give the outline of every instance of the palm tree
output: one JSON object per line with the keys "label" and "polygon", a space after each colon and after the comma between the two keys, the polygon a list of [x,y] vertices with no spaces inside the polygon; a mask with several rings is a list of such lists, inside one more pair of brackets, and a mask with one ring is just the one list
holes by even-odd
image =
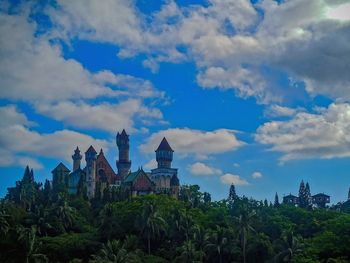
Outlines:
{"label": "palm tree", "polygon": [[200,262],[203,262],[203,258],[205,255],[205,249],[209,242],[209,234],[202,229],[202,228],[197,225],[196,224],[193,228],[193,239],[194,243],[196,246],[196,248],[200,254]]}
{"label": "palm tree", "polygon": [[73,226],[75,211],[75,209],[74,208],[69,206],[67,202],[63,199],[60,199],[55,209],[56,215],[58,218],[62,223],[66,231]]}
{"label": "palm tree", "polygon": [[20,227],[17,229],[18,235],[18,241],[19,241],[23,244],[24,248],[25,256],[25,261],[26,263],[33,262],[48,262],[46,255],[38,253],[37,252],[40,245],[36,240],[37,227],[33,226],[30,228],[26,228]]}
{"label": "palm tree", "polygon": [[206,247],[210,249],[215,251],[219,257],[219,262],[222,263],[222,257],[224,249],[228,244],[228,240],[226,236],[225,230],[222,227],[218,226],[217,226],[215,231],[214,231],[210,237],[210,241],[207,245]]}
{"label": "palm tree", "polygon": [[6,235],[10,228],[9,224],[7,220],[8,220],[9,216],[5,211],[0,211],[0,232],[1,236],[4,235]]}
{"label": "palm tree", "polygon": [[149,202],[144,205],[144,206],[140,220],[140,226],[141,234],[143,234],[147,239],[147,243],[148,253],[150,256],[151,250],[151,238],[158,236],[160,236],[161,232],[165,230],[165,224],[166,224],[164,220],[159,214],[154,203],[150,202]]}
{"label": "palm tree", "polygon": [[185,241],[181,247],[180,248],[181,254],[174,260],[177,262],[191,263],[196,262],[202,262],[202,254],[201,252],[196,250],[195,246],[192,242],[191,240],[189,241]]}
{"label": "palm tree", "polygon": [[103,263],[119,263],[136,262],[140,262],[140,258],[134,253],[132,252],[128,252],[128,251],[125,246],[125,242],[123,245],[119,240],[111,240],[113,241],[108,241],[107,244],[103,244],[102,248],[101,249],[98,253],[97,255],[93,255],[93,260],[90,262]]}
{"label": "palm tree", "polygon": [[302,238],[300,237],[295,236],[292,230],[290,229],[288,230],[283,232],[281,236],[281,240],[279,240],[278,244],[282,249],[283,250],[274,257],[274,262],[291,262],[293,256],[295,252],[297,252],[301,250],[302,242]]}
{"label": "palm tree", "polygon": [[190,233],[191,229],[193,225],[193,220],[191,216],[188,212],[188,210],[186,210],[182,213],[180,213],[180,224],[179,229],[185,233],[186,241],[189,241]]}
{"label": "palm tree", "polygon": [[243,262],[246,263],[246,253],[247,237],[249,232],[251,231],[255,232],[254,228],[251,225],[252,218],[256,215],[255,211],[249,212],[247,208],[248,207],[243,207],[239,216],[235,218],[238,224],[239,234],[241,242],[243,253]]}

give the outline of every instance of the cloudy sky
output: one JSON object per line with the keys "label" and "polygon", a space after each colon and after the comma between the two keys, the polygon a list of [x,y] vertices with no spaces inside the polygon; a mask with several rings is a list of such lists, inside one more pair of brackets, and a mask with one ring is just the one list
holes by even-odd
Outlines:
{"label": "cloudy sky", "polygon": [[216,200],[226,197],[230,183],[236,184],[238,194],[272,200],[276,190],[280,195],[297,192],[299,182],[303,179],[310,183],[312,193],[324,192],[330,194],[333,202],[345,200],[350,183],[350,0],[203,0],[153,1],[145,0],[59,1],[0,1],[0,195],[4,196],[7,187],[12,186],[23,175],[23,167],[28,164],[33,167],[38,181],[51,177],[51,170],[62,160],[70,169],[72,152],[77,145],[84,151],[92,144],[98,151],[102,147],[113,167],[118,153],[115,143],[116,132],[125,128],[130,135],[132,170],[142,166],[148,170],[155,166],[154,151],[164,135],[176,152],[173,166],[179,168],[179,176],[182,183],[199,184],[203,191],[209,191]]}

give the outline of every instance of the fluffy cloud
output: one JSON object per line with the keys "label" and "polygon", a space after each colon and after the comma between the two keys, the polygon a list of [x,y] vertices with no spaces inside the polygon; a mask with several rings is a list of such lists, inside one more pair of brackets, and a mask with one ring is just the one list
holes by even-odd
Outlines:
{"label": "fluffy cloud", "polygon": [[34,167],[40,168],[41,164],[36,160],[28,156],[51,158],[58,158],[70,161],[71,159],[71,154],[75,146],[79,146],[83,150],[92,145],[97,149],[102,148],[106,151],[108,151],[108,142],[104,140],[98,140],[84,134],[69,130],[61,130],[50,133],[41,133],[31,130],[28,126],[29,120],[13,106],[4,106],[0,108],[0,118],[2,119],[9,120],[5,123],[1,121],[0,126],[0,138],[1,156],[6,156],[5,159],[1,161],[0,165],[3,166],[24,165],[24,163],[29,163]]}
{"label": "fluffy cloud", "polygon": [[284,161],[295,159],[316,158],[325,158],[346,157],[350,156],[350,138],[349,134],[350,124],[350,105],[346,103],[333,103],[327,108],[320,108],[314,113],[299,112],[291,119],[284,121],[273,121],[266,123],[258,128],[256,136],[256,140],[263,144],[271,145],[270,150],[283,153],[281,160]]}
{"label": "fluffy cloud", "polygon": [[162,120],[162,114],[158,109],[145,107],[140,100],[134,99],[130,99],[118,104],[103,103],[95,105],[91,105],[82,102],[78,103],[66,102],[60,102],[56,104],[39,104],[37,107],[37,111],[42,114],[50,117],[58,121],[62,121],[70,126],[88,129],[95,129],[104,130],[113,133],[125,129],[129,132],[135,132],[134,123],[134,118],[142,118],[143,121],[149,121],[148,124],[151,124],[153,120]]}
{"label": "fluffy cloud", "polygon": [[[344,14],[348,7],[345,1],[314,0],[306,1],[300,0],[279,2],[271,0],[258,1],[255,5],[248,0],[210,0],[206,6],[194,5],[183,7],[177,5],[175,1],[168,1],[156,12],[151,15],[152,19],[147,20],[146,16],[142,16],[131,1],[106,1],[102,4],[97,4],[93,1],[58,1],[58,7],[50,10],[49,14],[54,24],[68,39],[75,36],[85,39],[116,44],[120,47],[120,55],[128,57],[143,52],[147,57],[143,64],[156,72],[159,62],[168,61],[177,62],[187,59],[192,60],[196,63],[199,74],[197,78],[199,84],[206,88],[222,88],[235,90],[237,95],[243,97],[254,96],[261,102],[280,101],[292,87],[282,87],[278,80],[267,77],[266,68],[281,70],[289,76],[305,83],[306,89],[311,95],[322,94],[334,98],[350,99],[348,66],[350,62],[349,54],[350,20]],[[259,15],[258,9],[264,15]]]}
{"label": "fluffy cloud", "polygon": [[232,184],[242,186],[249,185],[249,183],[244,179],[237,175],[232,174],[228,173],[221,176],[220,179],[223,184],[227,184],[230,185]]}
{"label": "fluffy cloud", "polygon": [[[27,12],[19,12],[18,14],[10,15],[0,13],[0,34],[8,37],[0,39],[0,92],[0,98],[24,101],[32,104],[37,112],[63,122],[69,126],[84,128],[96,128],[112,132],[125,128],[132,132],[139,130],[135,126],[136,119],[142,120],[142,125],[152,125],[154,120],[161,121],[163,114],[154,106],[159,102],[165,102],[165,94],[155,89],[151,82],[128,75],[120,74],[115,74],[108,70],[92,73],[86,69],[76,60],[64,58],[60,46],[52,39],[49,33],[41,35],[37,33],[37,26],[35,22],[29,20]],[[93,104],[91,99],[99,98],[101,102],[97,105]],[[105,125],[107,118],[109,125]],[[108,99],[110,102],[102,102]]]}
{"label": "fluffy cloud", "polygon": [[264,177],[263,176],[261,172],[255,172],[252,174],[252,178],[256,179]]}
{"label": "fluffy cloud", "polygon": [[278,105],[272,105],[265,110],[264,115],[271,118],[280,117],[289,117],[294,116],[297,112],[301,110],[302,109],[298,109],[286,107]]}
{"label": "fluffy cloud", "polygon": [[211,167],[205,164],[200,162],[196,162],[188,167],[188,169],[192,174],[200,176],[215,175],[221,174],[222,172],[221,170],[213,167]]}
{"label": "fluffy cloud", "polygon": [[140,146],[140,151],[147,153],[155,152],[154,151],[165,136],[172,148],[178,153],[186,155],[194,155],[199,158],[203,158],[213,154],[219,154],[235,150],[244,144],[236,138],[234,130],[220,129],[212,131],[206,131],[194,130],[187,128],[179,129],[181,128],[174,128],[165,130],[152,134],[148,139],[146,143]]}

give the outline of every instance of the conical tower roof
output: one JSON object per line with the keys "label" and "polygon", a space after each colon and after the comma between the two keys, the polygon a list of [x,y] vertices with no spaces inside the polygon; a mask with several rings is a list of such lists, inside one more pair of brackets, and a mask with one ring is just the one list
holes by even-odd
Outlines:
{"label": "conical tower roof", "polygon": [[93,146],[91,145],[86,152],[87,153],[92,153],[97,154],[97,153]]}
{"label": "conical tower roof", "polygon": [[169,144],[165,137],[164,137],[161,142],[156,151],[156,152],[161,151],[170,151],[174,152],[170,145]]}

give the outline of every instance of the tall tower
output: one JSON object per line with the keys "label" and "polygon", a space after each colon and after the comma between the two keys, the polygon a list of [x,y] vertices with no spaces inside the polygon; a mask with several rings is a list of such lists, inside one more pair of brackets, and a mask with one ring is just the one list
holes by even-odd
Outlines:
{"label": "tall tower", "polygon": [[156,160],[158,164],[158,168],[171,168],[171,163],[173,159],[173,150],[170,146],[168,142],[165,137],[164,137],[161,142],[156,151]]}
{"label": "tall tower", "polygon": [[80,153],[80,151],[78,147],[77,147],[72,156],[73,162],[73,171],[74,171],[80,168],[80,167],[82,156]]}
{"label": "tall tower", "polygon": [[93,147],[91,145],[88,150],[85,152],[86,168],[86,173],[87,193],[89,199],[93,198],[95,194],[96,182],[96,157],[97,153]]}
{"label": "tall tower", "polygon": [[118,175],[121,179],[123,181],[125,177],[129,174],[131,166],[131,162],[129,158],[129,134],[128,136],[124,129],[123,128],[123,130],[121,134],[117,133],[116,139],[116,143],[118,147],[119,153],[119,159],[116,163],[118,171]]}

